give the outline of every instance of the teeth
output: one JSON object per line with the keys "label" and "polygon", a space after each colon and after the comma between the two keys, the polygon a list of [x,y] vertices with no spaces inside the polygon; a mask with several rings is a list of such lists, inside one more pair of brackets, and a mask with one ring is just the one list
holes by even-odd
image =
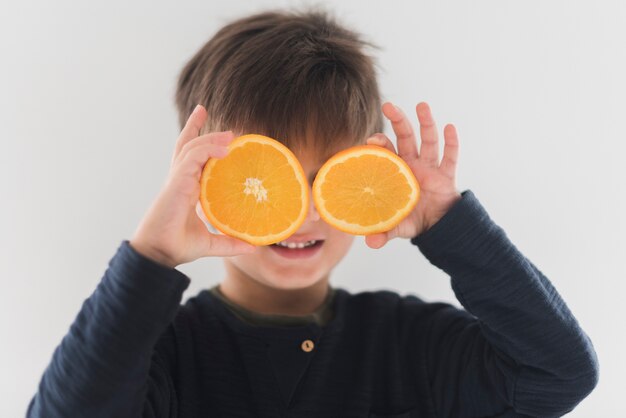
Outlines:
{"label": "teeth", "polygon": [[312,240],[304,243],[288,243],[284,241],[282,241],[275,244],[282,247],[286,247],[291,249],[300,248],[304,248],[313,245],[317,242],[316,240]]}

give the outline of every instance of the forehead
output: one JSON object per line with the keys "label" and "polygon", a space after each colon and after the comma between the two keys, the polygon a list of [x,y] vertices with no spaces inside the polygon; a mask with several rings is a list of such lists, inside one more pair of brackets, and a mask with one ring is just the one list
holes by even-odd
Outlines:
{"label": "forehead", "polygon": [[335,154],[350,147],[358,144],[358,142],[344,140],[335,142],[331,147],[322,146],[318,147],[313,146],[299,147],[293,150],[294,153],[305,171],[310,170],[316,170]]}

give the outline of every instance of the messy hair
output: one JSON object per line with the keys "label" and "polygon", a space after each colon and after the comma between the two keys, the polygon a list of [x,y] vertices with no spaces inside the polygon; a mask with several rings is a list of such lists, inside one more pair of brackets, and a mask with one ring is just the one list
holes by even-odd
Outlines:
{"label": "messy hair", "polygon": [[226,24],[187,62],[179,75],[175,97],[181,130],[196,104],[202,104],[208,110],[208,120],[201,133],[230,130],[237,134],[256,133],[275,138],[294,151],[311,146],[318,157],[327,158],[340,146],[361,143],[372,134],[383,130],[383,119],[374,58],[365,52],[366,47],[381,49],[339,23],[325,11],[315,8],[304,11],[270,10],[244,17]]}

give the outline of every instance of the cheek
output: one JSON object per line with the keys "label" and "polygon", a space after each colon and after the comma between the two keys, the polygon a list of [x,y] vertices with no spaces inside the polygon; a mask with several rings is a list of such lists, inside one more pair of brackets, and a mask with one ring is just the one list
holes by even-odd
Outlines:
{"label": "cheek", "polygon": [[332,254],[333,257],[337,262],[343,258],[347,253],[351,247],[356,236],[339,231],[334,231],[327,237],[329,238],[325,244],[329,244],[326,250],[328,254]]}
{"label": "cheek", "polygon": [[262,251],[258,248],[257,253],[253,254],[247,254],[229,257],[228,258],[228,262],[232,264],[235,267],[248,275],[254,275],[254,273],[259,267],[263,257],[259,255]]}

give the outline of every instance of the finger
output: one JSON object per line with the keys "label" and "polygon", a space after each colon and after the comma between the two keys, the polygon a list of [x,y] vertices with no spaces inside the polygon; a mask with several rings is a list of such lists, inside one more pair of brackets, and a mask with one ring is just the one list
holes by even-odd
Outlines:
{"label": "finger", "polygon": [[228,129],[228,131],[215,132],[211,132],[194,138],[185,144],[182,149],[181,152],[186,149],[205,142],[209,142],[221,145],[228,145],[234,139],[234,135],[232,131]]}
{"label": "finger", "polygon": [[223,158],[228,154],[229,150],[227,146],[210,143],[205,143],[188,150],[182,157],[182,164],[188,165],[191,164],[195,166],[199,165],[202,166],[207,162],[209,158]]}
{"label": "finger", "polygon": [[207,114],[206,110],[202,105],[198,104],[189,117],[178,138],[172,158],[172,164],[173,164],[184,145],[199,135],[199,133],[207,119]]}
{"label": "finger", "polygon": [[410,122],[401,110],[389,102],[383,104],[382,109],[384,114],[390,121],[392,125],[392,128],[397,138],[398,155],[407,161],[418,158],[419,156],[415,134]]}
{"label": "finger", "polygon": [[416,107],[416,111],[420,125],[420,135],[421,139],[420,152],[420,161],[424,162],[427,166],[434,167],[438,167],[439,163],[439,146],[437,129],[428,104],[424,102],[420,102]]}
{"label": "finger", "polygon": [[365,239],[366,244],[371,248],[376,249],[382,248],[388,241],[388,235],[387,231],[382,233],[378,233],[366,236]]}
{"label": "finger", "polygon": [[225,235],[207,234],[205,238],[202,239],[201,244],[202,251],[205,256],[218,256],[225,257],[244,254],[249,254],[255,252],[257,247],[239,239]]}
{"label": "finger", "polygon": [[227,146],[233,141],[234,137],[232,131],[225,131],[223,132],[214,132],[197,137],[186,143],[180,151],[178,158],[182,159],[196,148],[207,144],[212,144],[220,146]]}
{"label": "finger", "polygon": [[228,147],[210,143],[204,143],[206,144],[199,145],[190,150],[183,155],[180,155],[175,167],[174,167],[177,171],[177,175],[186,176],[191,176],[198,179],[205,165],[210,158],[223,158],[227,155],[229,151]]}
{"label": "finger", "polygon": [[439,169],[447,176],[452,179],[456,177],[456,172],[458,157],[459,144],[456,129],[453,124],[449,124],[444,127],[444,141],[445,141],[443,158]]}
{"label": "finger", "polygon": [[397,154],[395,147],[391,140],[385,135],[381,133],[376,133],[367,139],[366,142],[369,145],[375,145],[383,147]]}

